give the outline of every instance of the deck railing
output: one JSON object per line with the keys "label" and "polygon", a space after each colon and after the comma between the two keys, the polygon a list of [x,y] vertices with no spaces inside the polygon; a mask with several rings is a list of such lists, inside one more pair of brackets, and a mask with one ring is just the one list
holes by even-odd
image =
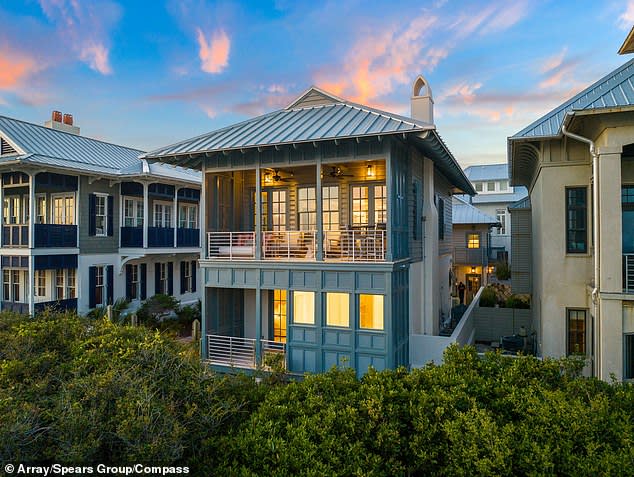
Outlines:
{"label": "deck railing", "polygon": [[623,254],[623,288],[626,293],[634,293],[634,254]]}
{"label": "deck railing", "polygon": [[331,259],[336,260],[359,262],[365,262],[384,261],[386,250],[386,231],[381,229],[353,230],[331,230],[323,232],[325,236],[324,243],[324,258],[327,260]]}
{"label": "deck railing", "polygon": [[245,368],[255,368],[256,364],[256,339],[216,335],[207,335],[208,359],[212,365],[213,364]]}
{"label": "deck railing", "polygon": [[208,240],[207,248],[208,252],[207,257],[213,259],[223,259],[236,260],[255,259],[255,232],[208,232],[207,236]]}
{"label": "deck railing", "polygon": [[316,245],[315,232],[301,231],[264,231],[262,234],[262,259],[299,259],[314,260],[316,257]]}

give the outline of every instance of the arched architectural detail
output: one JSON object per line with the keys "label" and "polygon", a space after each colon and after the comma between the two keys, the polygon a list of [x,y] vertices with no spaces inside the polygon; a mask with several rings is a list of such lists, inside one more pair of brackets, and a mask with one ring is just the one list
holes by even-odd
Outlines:
{"label": "arched architectural detail", "polygon": [[431,88],[428,82],[422,75],[418,75],[412,86],[411,109],[411,117],[429,124],[433,124],[433,105],[434,103]]}
{"label": "arched architectural detail", "polygon": [[414,82],[413,87],[412,93],[412,97],[427,96],[431,98],[432,94],[431,88],[425,78],[421,75],[419,75]]}

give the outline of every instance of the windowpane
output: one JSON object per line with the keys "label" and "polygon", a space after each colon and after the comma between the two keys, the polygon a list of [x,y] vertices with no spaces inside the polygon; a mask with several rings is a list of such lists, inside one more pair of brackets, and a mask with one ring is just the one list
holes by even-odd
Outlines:
{"label": "windowpane", "polygon": [[340,228],[339,215],[339,186],[324,186],[322,189],[322,202],[323,224],[324,230],[337,230]]}
{"label": "windowpane", "polygon": [[95,202],[95,210],[96,214],[95,218],[96,230],[96,235],[101,236],[107,236],[107,196],[97,195]]}
{"label": "windowpane", "polygon": [[587,253],[587,191],[585,187],[577,188],[566,188],[566,245],[567,253]]}
{"label": "windowpane", "polygon": [[475,185],[475,190],[478,192],[482,192],[483,188],[483,184],[480,182],[476,182]]}
{"label": "windowpane", "polygon": [[506,211],[503,209],[497,209],[496,212],[496,217],[497,221],[501,224],[501,228],[494,230],[498,230],[497,234],[501,235],[505,235],[506,233]]}
{"label": "windowpane", "polygon": [[273,337],[274,341],[281,342],[286,342],[286,330],[287,308],[287,294],[286,290],[273,290],[273,331],[274,329]]}
{"label": "windowpane", "polygon": [[383,224],[387,222],[387,206],[386,185],[379,185],[374,187],[374,223],[379,225],[379,223]]}
{"label": "windowpane", "polygon": [[480,234],[478,233],[467,234],[467,248],[472,249],[476,249],[480,248]]}
{"label": "windowpane", "polygon": [[58,301],[64,299],[65,283],[64,269],[57,269],[55,272],[55,296]]}
{"label": "windowpane", "polygon": [[326,309],[326,324],[330,326],[349,327],[349,299],[350,295],[347,293],[336,293],[330,292],[326,294],[327,311]]}
{"label": "windowpane", "polygon": [[298,188],[298,204],[299,226],[299,230],[312,231],[316,229],[316,209],[315,188],[313,187]]}
{"label": "windowpane", "polygon": [[568,346],[568,354],[586,354],[586,310],[582,310],[568,309],[567,312]]}
{"label": "windowpane", "polygon": [[315,324],[315,313],[314,306],[315,292],[295,291],[293,293],[293,322],[297,324]]}
{"label": "windowpane", "polygon": [[496,191],[495,190],[495,182],[491,181],[492,182],[487,182],[487,191],[490,192]]}
{"label": "windowpane", "polygon": [[76,297],[76,269],[67,269],[67,293],[66,298],[71,299]]}
{"label": "windowpane", "polygon": [[352,186],[352,225],[369,225],[369,209],[368,186]]}
{"label": "windowpane", "polygon": [[384,296],[382,295],[361,294],[359,297],[359,324],[360,328],[365,329],[384,330]]}

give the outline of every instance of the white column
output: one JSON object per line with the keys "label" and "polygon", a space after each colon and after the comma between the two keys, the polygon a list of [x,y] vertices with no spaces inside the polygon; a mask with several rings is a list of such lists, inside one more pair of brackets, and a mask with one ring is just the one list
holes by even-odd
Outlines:
{"label": "white column", "polygon": [[29,176],[29,249],[33,249],[35,244],[34,239],[34,232],[35,228],[33,224],[34,224],[35,220],[34,213],[35,215],[35,177],[36,173],[30,173]]}
{"label": "white column", "polygon": [[316,167],[316,234],[316,243],[315,258],[319,261],[323,260],[323,248],[324,240],[323,221],[322,184],[321,171],[322,167],[321,158],[321,151],[318,155]]}
{"label": "white column", "polygon": [[28,299],[28,310],[30,315],[34,315],[34,287],[35,283],[34,278],[34,256],[29,254],[28,261],[28,274],[25,285]]}
{"label": "white column", "polygon": [[255,208],[255,257],[257,260],[261,260],[262,248],[262,222],[261,218],[262,212],[262,198],[261,175],[260,160],[258,156],[258,161],[256,167],[256,177]]}
{"label": "white column", "polygon": [[174,227],[173,242],[173,246],[177,248],[177,236],[178,222],[177,224],[178,216],[178,192],[180,188],[175,186],[174,200],[173,205],[173,223]]}
{"label": "white column", "polygon": [[[207,227],[206,222],[206,178],[204,161],[203,159],[202,170],[202,187],[200,192],[199,209],[199,219],[200,237],[201,259],[207,258],[208,248],[206,231]],[[205,293],[202,285],[204,281],[199,282],[201,293]],[[202,267],[199,275],[202,275]],[[204,317],[203,322],[204,324]]]}
{"label": "white column", "polygon": [[143,182],[143,215],[144,213],[143,222],[143,247],[146,248],[148,247],[148,237],[149,215],[149,199],[148,188],[149,186],[147,182]]}

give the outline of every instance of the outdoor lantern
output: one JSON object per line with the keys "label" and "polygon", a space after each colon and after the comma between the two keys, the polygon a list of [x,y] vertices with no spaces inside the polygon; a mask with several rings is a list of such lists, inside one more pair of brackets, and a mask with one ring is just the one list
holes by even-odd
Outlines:
{"label": "outdoor lantern", "polygon": [[272,183],[273,181],[272,175],[268,172],[264,174],[264,182],[267,183]]}
{"label": "outdoor lantern", "polygon": [[473,267],[472,265],[471,269],[471,273],[475,273],[476,271],[476,267]]}
{"label": "outdoor lantern", "polygon": [[367,176],[368,178],[372,178],[375,177],[375,172],[374,165],[370,164],[368,164],[367,169]]}

